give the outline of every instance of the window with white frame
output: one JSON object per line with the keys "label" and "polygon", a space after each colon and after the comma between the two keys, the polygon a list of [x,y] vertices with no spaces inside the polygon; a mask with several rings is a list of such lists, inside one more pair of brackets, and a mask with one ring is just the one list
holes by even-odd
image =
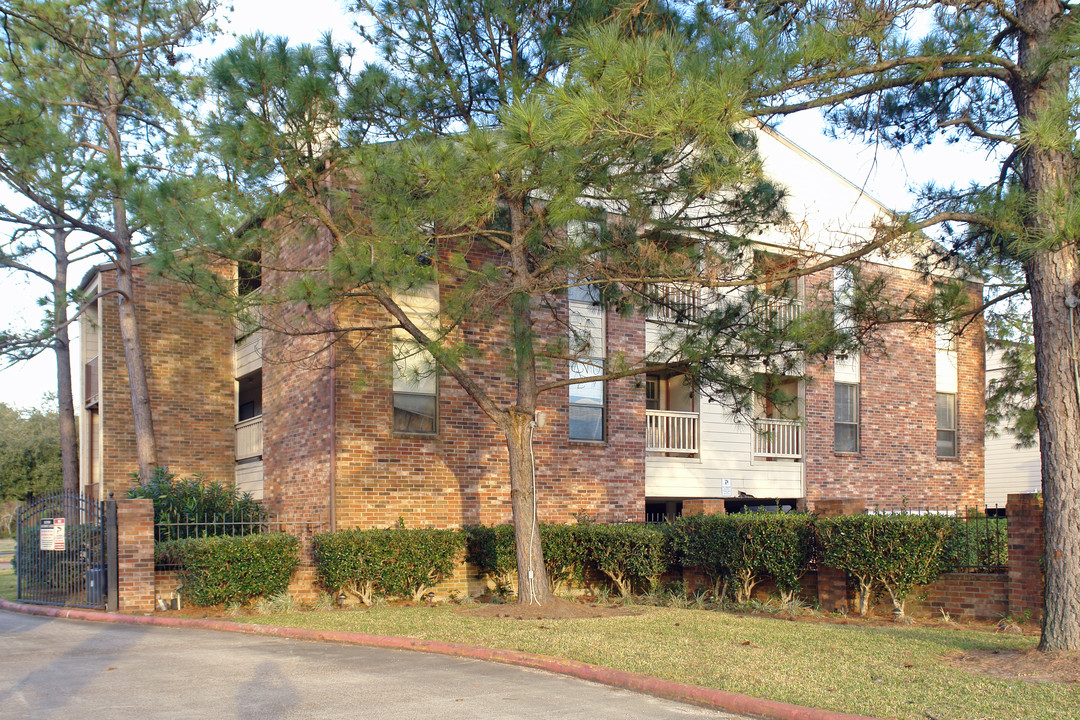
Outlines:
{"label": "window with white frame", "polygon": [[[438,433],[438,378],[437,365],[433,357],[404,329],[396,328],[393,337],[393,431],[403,433],[434,434]],[[432,340],[438,337],[438,316],[439,310],[438,287],[433,285],[410,293],[396,295],[395,299],[412,322]]]}
{"label": "window with white frame", "polygon": [[936,398],[937,434],[936,448],[938,457],[955,457],[957,453],[956,433],[957,423],[956,393],[938,392]]}
{"label": "window with white frame", "polygon": [[837,382],[834,386],[834,451],[840,453],[855,453],[859,451],[859,384]]}
{"label": "window with white frame", "polygon": [[[569,364],[569,378],[582,379],[603,375],[605,352],[604,312],[599,300],[598,290],[593,284],[572,285],[568,290],[568,297],[571,353],[577,358]],[[569,438],[573,440],[602,441],[605,436],[605,383],[601,381],[575,383],[569,386]]]}

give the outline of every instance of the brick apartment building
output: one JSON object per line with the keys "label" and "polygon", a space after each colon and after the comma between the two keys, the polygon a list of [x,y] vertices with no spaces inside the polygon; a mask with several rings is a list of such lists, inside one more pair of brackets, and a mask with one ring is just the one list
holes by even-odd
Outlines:
{"label": "brick apartment building", "polygon": [[[606,520],[638,520],[651,515],[769,505],[809,506],[827,498],[861,498],[869,507],[968,507],[983,505],[984,342],[981,323],[973,323],[958,339],[902,324],[885,329],[878,350],[806,368],[806,379],[775,377],[798,400],[785,408],[763,403],[752,420],[741,419],[693,394],[676,374],[609,380],[596,399],[573,397],[566,387],[540,396],[546,423],[535,434],[539,513],[544,521],[566,521],[582,511]],[[372,335],[347,354],[334,347],[320,351],[320,338],[298,339],[263,330],[246,333],[221,316],[191,309],[184,287],[136,266],[136,290],[160,461],[175,472],[234,482],[292,520],[309,520],[324,528],[386,526],[402,518],[409,527],[507,522],[510,508],[506,445],[499,431],[450,376],[406,377],[392,368],[393,332]],[[83,492],[100,498],[129,487],[136,464],[130,406],[114,296],[105,296],[82,317],[81,364],[85,367],[81,440]],[[763,130],[759,146],[768,171],[789,189],[789,213],[800,224],[803,241],[829,248],[835,236],[867,236],[873,220],[887,210],[781,136]],[[672,318],[624,317],[570,296],[566,310],[586,318],[606,354],[642,355]],[[886,292],[897,297],[929,292],[931,285],[906,257],[866,257],[859,270],[886,278]],[[775,298],[782,312],[798,313],[802,304],[829,297],[847,280],[844,272],[831,269],[802,278]],[[465,362],[469,370],[495,379],[500,370],[497,332],[477,325],[469,342],[492,350]],[[381,308],[359,305],[334,311],[341,327],[386,319]],[[313,264],[325,257],[329,244],[317,237],[288,251]],[[783,262],[785,239],[780,231],[760,237],[756,251]],[[87,274],[82,288],[103,291],[115,281],[115,271],[104,265]],[[416,307],[438,310],[438,294],[414,299]],[[270,285],[279,280],[267,269],[259,281]]]}

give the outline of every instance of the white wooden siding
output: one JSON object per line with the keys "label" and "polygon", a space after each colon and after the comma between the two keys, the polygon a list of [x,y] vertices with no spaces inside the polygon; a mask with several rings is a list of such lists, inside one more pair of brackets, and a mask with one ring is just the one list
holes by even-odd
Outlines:
{"label": "white wooden siding", "polygon": [[262,330],[258,330],[237,341],[235,348],[235,360],[236,366],[235,377],[239,378],[262,368]]}
{"label": "white wooden siding", "polygon": [[260,459],[259,461],[237,464],[235,471],[235,487],[241,492],[246,492],[251,494],[254,499],[259,500],[263,499],[263,463]]}
{"label": "white wooden siding", "polygon": [[[986,436],[984,450],[985,500],[987,507],[1005,506],[1008,494],[1041,492],[1041,465],[1037,440],[1035,445],[1029,448],[1016,448],[1016,437],[1000,428],[996,437]],[[987,351],[986,384],[1002,375],[1000,356],[997,351]]]}
{"label": "white wooden siding", "polygon": [[701,408],[699,457],[687,458],[648,455],[646,459],[646,497],[695,498],[713,498],[722,496],[722,481],[729,478],[734,496],[742,492],[755,497],[766,498],[776,497],[789,498],[803,497],[803,462],[752,460],[753,425],[736,421],[728,411],[714,403],[704,403]]}

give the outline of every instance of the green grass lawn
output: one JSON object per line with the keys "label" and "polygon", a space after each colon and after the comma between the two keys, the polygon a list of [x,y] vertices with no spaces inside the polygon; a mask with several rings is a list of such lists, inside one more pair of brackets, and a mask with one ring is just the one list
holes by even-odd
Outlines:
{"label": "green grass lawn", "polygon": [[740,616],[718,612],[647,607],[640,615],[592,619],[525,621],[465,616],[446,606],[433,608],[379,607],[373,610],[348,610],[278,614],[242,618],[248,622],[415,637],[521,650],[588,662],[628,671],[797,704],[888,718],[974,720],[1008,718],[1076,718],[1080,704],[1080,687],[989,679],[949,666],[940,660],[953,651],[1025,649],[1036,645],[1033,637],[924,626],[893,626],[843,625]]}
{"label": "green grass lawn", "polygon": [[17,594],[16,577],[10,565],[5,564],[0,566],[0,596],[8,600],[15,600]]}

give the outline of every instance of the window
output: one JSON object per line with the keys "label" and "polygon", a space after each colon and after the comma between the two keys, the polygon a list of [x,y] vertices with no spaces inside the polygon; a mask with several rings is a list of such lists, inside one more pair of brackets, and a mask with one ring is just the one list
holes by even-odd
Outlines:
{"label": "window", "polygon": [[[438,433],[438,376],[436,362],[429,352],[422,348],[410,334],[403,329],[399,328],[394,331],[393,348],[393,431],[403,433],[434,434]],[[438,338],[438,319],[439,309],[438,286],[432,286],[395,297],[395,299],[411,320],[430,338]]]}
{"label": "window", "polygon": [[[594,285],[579,285],[568,290],[570,334],[570,346],[577,359],[569,363],[569,376],[572,380],[602,375],[605,355],[604,311],[599,302],[599,293]],[[604,437],[605,415],[605,385],[603,381],[577,383],[569,386],[569,438],[575,440],[603,441]]]}
{"label": "window", "polygon": [[859,451],[859,385],[855,383],[839,383],[835,384],[834,421],[834,451],[840,453],[855,453]]}
{"label": "window", "polygon": [[253,249],[237,262],[237,289],[240,296],[247,295],[261,288],[261,252],[257,249]]}
{"label": "window", "polygon": [[937,413],[937,456],[942,457],[955,457],[957,453],[956,440],[956,395],[952,393],[938,392],[936,405]]}

